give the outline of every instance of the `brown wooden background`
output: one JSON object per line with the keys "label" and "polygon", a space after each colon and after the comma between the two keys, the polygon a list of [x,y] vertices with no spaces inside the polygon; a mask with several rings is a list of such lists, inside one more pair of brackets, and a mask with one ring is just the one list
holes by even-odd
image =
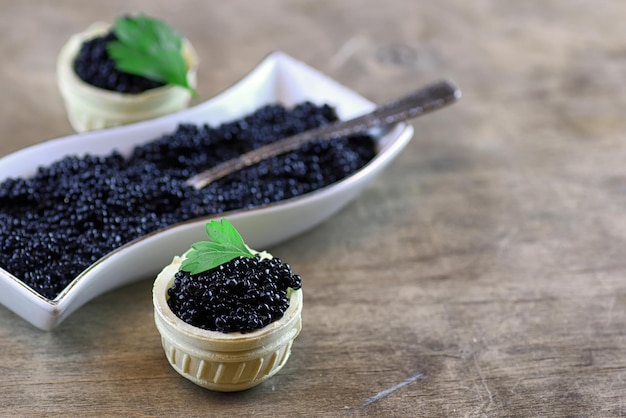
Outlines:
{"label": "brown wooden background", "polygon": [[304,278],[304,328],[286,368],[276,377],[251,391],[224,395],[201,389],[179,377],[166,363],[152,319],[151,279],[107,294],[83,307],[53,333],[40,332],[4,308],[0,308],[0,415],[9,416],[502,416],[626,416],[626,3],[618,0],[570,1],[422,0],[356,1],[297,0],[245,1],[0,1],[0,156],[50,138],[72,133],[55,83],[55,55],[69,36],[98,20],[110,21],[123,12],[141,11],[165,19],[192,40],[202,60],[198,75],[200,97],[206,100],[235,82],[272,50],[282,50],[310,64],[378,103],[438,78],[449,77],[461,86],[465,97],[454,107],[415,121],[416,136],[402,156],[351,205],[318,228],[270,250],[290,264]]}

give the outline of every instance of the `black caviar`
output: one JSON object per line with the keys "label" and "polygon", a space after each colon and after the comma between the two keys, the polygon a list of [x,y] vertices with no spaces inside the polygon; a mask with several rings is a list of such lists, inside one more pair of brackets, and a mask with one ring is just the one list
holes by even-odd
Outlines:
{"label": "black caviar", "polygon": [[263,327],[281,318],[289,305],[288,288],[296,290],[301,288],[301,277],[293,273],[289,264],[283,264],[279,258],[261,258],[258,254],[254,257],[240,257],[205,272],[193,275],[187,272],[179,271],[175,276],[174,284],[168,291],[168,304],[173,313],[185,322],[203,329],[222,332],[250,332]]}
{"label": "black caviar", "polygon": [[80,78],[87,83],[99,88],[124,93],[138,94],[150,89],[160,87],[165,85],[164,83],[140,76],[127,73],[118,70],[115,65],[107,50],[108,43],[117,39],[112,31],[107,34],[87,40],[82,44],[79,52],[74,62],[74,70],[78,76]]}
{"label": "black caviar", "polygon": [[361,168],[375,155],[374,141],[368,135],[311,143],[297,151],[273,158],[221,179],[198,191],[187,185],[185,179],[220,162],[283,137],[336,120],[332,107],[303,103],[290,110],[278,105],[269,105],[244,118],[215,127],[182,124],[173,132],[136,148],[128,158],[115,152],[102,156],[70,156],[48,166],[40,168],[33,178],[13,178],[0,183],[0,266],[45,297],[53,299],[80,273],[103,256],[124,244],[152,232],[182,221],[238,209],[256,207],[302,195],[340,180]]}

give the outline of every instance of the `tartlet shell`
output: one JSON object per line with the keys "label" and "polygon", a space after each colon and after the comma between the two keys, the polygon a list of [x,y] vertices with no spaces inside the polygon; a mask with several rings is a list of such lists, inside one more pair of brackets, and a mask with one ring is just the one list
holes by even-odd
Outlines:
{"label": "tartlet shell", "polygon": [[172,312],[167,303],[167,291],[173,284],[180,257],[176,257],[171,265],[166,266],[156,278],[153,289],[154,318],[168,362],[182,376],[198,385],[208,389],[226,392],[245,390],[255,386],[276,374],[286,363],[290,355],[293,342],[302,329],[302,289],[290,293],[290,304],[282,318],[258,330],[248,333],[224,333],[202,329],[185,323]]}

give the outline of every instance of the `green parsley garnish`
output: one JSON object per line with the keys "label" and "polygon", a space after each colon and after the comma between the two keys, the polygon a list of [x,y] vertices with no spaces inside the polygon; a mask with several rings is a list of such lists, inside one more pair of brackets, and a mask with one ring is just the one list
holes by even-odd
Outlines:
{"label": "green parsley garnish", "polygon": [[163,21],[147,17],[143,15],[133,17],[127,16],[117,17],[113,31],[118,40],[110,42],[107,47],[107,51],[115,63],[117,69],[123,72],[148,78],[168,84],[177,85],[186,88],[196,95],[196,91],[189,84],[187,78],[187,66],[183,53],[181,36]]}
{"label": "green parsley garnish", "polygon": [[206,224],[206,232],[211,241],[205,241],[194,243],[180,267],[180,270],[195,274],[204,272],[239,257],[254,257],[254,253],[246,246],[240,234],[226,218],[220,221],[213,220]]}

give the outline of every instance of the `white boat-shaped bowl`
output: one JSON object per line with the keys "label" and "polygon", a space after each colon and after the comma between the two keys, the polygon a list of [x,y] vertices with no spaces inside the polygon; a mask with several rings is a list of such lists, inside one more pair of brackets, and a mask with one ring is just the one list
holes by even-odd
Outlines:
{"label": "white boat-shaped bowl", "polygon": [[[132,148],[175,130],[179,123],[189,123],[217,125],[249,114],[265,104],[278,103],[291,106],[306,100],[319,104],[327,103],[335,108],[341,119],[353,117],[371,110],[374,104],[312,68],[278,51],[268,56],[238,83],[213,99],[178,113],[126,126],[50,140],[0,158],[0,181],[13,177],[28,177],[34,175],[39,166],[47,165],[68,155],[104,155],[117,148],[122,154],[129,154]],[[110,290],[139,280],[152,278],[178,254],[183,253],[193,243],[205,239],[205,225],[209,217],[177,224],[133,241],[107,254],[80,274],[53,300],[42,297],[12,274],[0,268],[0,303],[40,329],[51,330],[86,302]],[[262,250],[314,227],[334,214],[357,196],[372,179],[376,176],[396,157],[412,138],[414,130],[410,124],[400,123],[378,138],[378,152],[375,158],[358,172],[328,187],[291,199],[256,209],[227,212],[215,217],[227,217],[236,227],[251,247]]]}

